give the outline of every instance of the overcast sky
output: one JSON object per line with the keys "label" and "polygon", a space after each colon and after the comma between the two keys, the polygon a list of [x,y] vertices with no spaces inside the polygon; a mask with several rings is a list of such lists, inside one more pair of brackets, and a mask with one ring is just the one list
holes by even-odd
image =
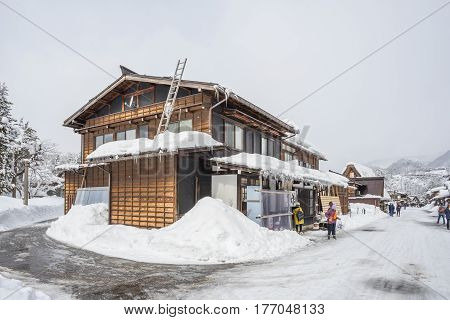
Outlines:
{"label": "overcast sky", "polygon": [[[114,1],[3,1],[117,77],[120,75],[119,63],[139,73],[154,75],[172,75],[177,58],[188,57],[184,79],[218,82],[275,115],[281,112],[443,4],[447,0],[399,1],[330,1],[308,0],[243,3],[238,1]],[[380,159],[422,155],[437,156],[450,148],[449,128],[450,110],[450,5],[445,8],[281,117],[311,126],[307,140],[328,155],[329,161],[322,168],[339,170],[349,161],[368,163]],[[78,152],[81,138],[70,129],[62,127],[63,121],[114,80],[111,77],[88,63],[56,41],[0,4],[0,81],[6,83],[15,106],[14,115],[27,119],[43,138],[55,141],[62,150]]]}

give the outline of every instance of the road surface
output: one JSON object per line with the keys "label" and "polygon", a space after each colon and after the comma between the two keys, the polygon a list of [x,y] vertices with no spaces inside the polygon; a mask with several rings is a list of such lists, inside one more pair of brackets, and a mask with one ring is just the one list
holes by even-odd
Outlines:
{"label": "road surface", "polygon": [[237,299],[422,299],[450,299],[450,232],[444,226],[436,224],[437,217],[419,209],[412,208],[402,211],[401,217],[385,217],[348,233],[341,233],[336,240],[323,240],[301,252],[264,265],[237,267],[211,275],[207,283],[213,283],[210,287],[191,292],[182,298]]}
{"label": "road surface", "polygon": [[309,233],[316,243],[298,252],[271,262],[229,265],[187,266],[160,265],[140,263],[102,256],[94,253],[65,246],[45,236],[46,224],[0,233],[0,272],[6,272],[32,286],[48,293],[53,297],[70,297],[80,299],[184,299],[188,298],[207,299],[401,299],[445,299],[450,297],[450,232],[441,225],[437,225],[435,217],[419,209],[408,209],[399,217],[385,217],[348,233],[340,232],[337,240],[326,240],[322,232]]}

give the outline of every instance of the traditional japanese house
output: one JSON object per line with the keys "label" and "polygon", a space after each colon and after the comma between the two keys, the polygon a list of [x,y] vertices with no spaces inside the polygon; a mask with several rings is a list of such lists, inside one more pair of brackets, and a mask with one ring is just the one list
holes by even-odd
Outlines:
{"label": "traditional japanese house", "polygon": [[389,194],[385,191],[384,177],[377,176],[374,171],[374,170],[366,166],[356,163],[348,163],[344,169],[342,174],[350,180],[350,185],[354,188],[349,188],[349,203],[360,203],[371,204],[383,208],[384,206],[384,202],[390,200]]}
{"label": "traditional japanese house", "polygon": [[[110,224],[123,224],[147,228],[159,228],[171,224],[192,208],[199,199],[205,196],[221,198],[247,215],[247,192],[252,192],[251,187],[270,190],[293,190],[293,185],[297,183],[300,189],[313,190],[319,186],[337,184],[345,187],[345,181],[333,178],[328,174],[317,170],[320,156],[314,155],[289,144],[286,139],[297,133],[293,127],[236,94],[215,83],[182,80],[167,131],[156,135],[172,79],[138,74],[122,66],[122,75],[63,122],[81,136],[82,164],[62,166],[65,180],[65,213],[76,203],[87,204],[95,202],[104,202],[109,205]],[[294,175],[288,172],[279,176],[275,167],[265,168],[260,165],[269,159],[278,162],[279,169],[288,163],[287,147],[293,147],[293,154],[305,167],[296,164],[292,168]],[[230,157],[239,155],[243,158],[260,157],[258,163],[239,162],[225,161]],[[311,218],[316,211],[317,194],[310,194]]]}

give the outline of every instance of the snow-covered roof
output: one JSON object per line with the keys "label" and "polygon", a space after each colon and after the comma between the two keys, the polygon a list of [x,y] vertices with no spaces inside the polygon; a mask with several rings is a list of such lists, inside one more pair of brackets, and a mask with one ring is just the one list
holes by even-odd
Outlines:
{"label": "snow-covered roof", "polygon": [[158,135],[153,139],[144,138],[129,140],[114,141],[101,145],[94,151],[87,156],[86,160],[93,160],[109,158],[117,158],[127,156],[136,156],[141,154],[156,153],[168,153],[175,152],[182,149],[203,148],[222,146],[223,144],[213,139],[209,134],[196,131],[188,131],[177,133],[166,131]]}
{"label": "snow-covered roof", "polygon": [[344,173],[348,166],[354,166],[355,168],[361,176],[362,177],[375,177],[377,176],[372,168],[366,166],[358,163],[353,162],[349,162],[343,170]]}
{"label": "snow-covered roof", "polygon": [[60,172],[67,171],[75,171],[80,169],[98,166],[106,165],[106,163],[94,163],[96,164],[88,163],[82,163],[84,164],[78,163],[68,163],[66,164],[62,164],[55,167],[55,170]]}
{"label": "snow-covered roof", "polygon": [[448,188],[445,186],[438,186],[440,187],[436,187],[431,189],[426,192],[427,195],[430,195],[436,192],[438,192],[442,190],[446,190]]}
{"label": "snow-covered roof", "polygon": [[290,179],[308,182],[318,185],[336,185],[344,187],[348,187],[348,179],[340,175],[328,172],[302,167],[298,165],[296,161],[284,161],[268,156],[258,154],[240,153],[235,155],[226,157],[217,157],[210,159],[220,165],[220,163],[245,167],[251,169],[260,170],[261,173],[266,176],[272,175],[284,179]]}
{"label": "snow-covered roof", "polygon": [[282,120],[295,129],[297,133],[295,135],[285,139],[285,141],[290,143],[303,150],[317,156],[318,157],[322,160],[327,160],[327,159],[326,155],[321,152],[315,147],[311,144],[305,141],[303,136],[301,134],[300,129],[296,123],[291,120],[287,119]]}
{"label": "snow-covered roof", "polygon": [[444,189],[446,190],[439,190],[439,193],[434,197],[431,199],[434,200],[441,199],[450,198],[450,190]]}
{"label": "snow-covered roof", "polygon": [[378,195],[367,194],[365,195],[364,195],[356,197],[349,197],[349,199],[359,199],[363,198],[370,199],[383,199],[384,201],[384,197],[382,197]]}

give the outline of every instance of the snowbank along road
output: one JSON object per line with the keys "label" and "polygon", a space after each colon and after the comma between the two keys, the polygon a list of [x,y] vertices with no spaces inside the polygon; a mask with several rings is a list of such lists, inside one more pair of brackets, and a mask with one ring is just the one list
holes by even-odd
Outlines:
{"label": "snowbank along road", "polygon": [[[58,290],[79,299],[153,299],[157,298],[254,299],[270,298],[303,299],[445,299],[450,297],[450,279],[447,274],[450,269],[450,232],[441,225],[436,225],[436,216],[419,209],[406,209],[400,218],[388,216],[374,221],[360,228],[347,232],[340,232],[337,240],[326,240],[323,232],[311,233],[314,244],[295,253],[269,262],[225,265],[185,266],[148,264],[107,257],[65,246],[45,236],[46,224],[0,233],[0,271],[21,275],[21,280],[38,289],[55,287],[54,293],[43,290],[52,297],[56,299]],[[34,280],[24,281],[23,277]]]}

